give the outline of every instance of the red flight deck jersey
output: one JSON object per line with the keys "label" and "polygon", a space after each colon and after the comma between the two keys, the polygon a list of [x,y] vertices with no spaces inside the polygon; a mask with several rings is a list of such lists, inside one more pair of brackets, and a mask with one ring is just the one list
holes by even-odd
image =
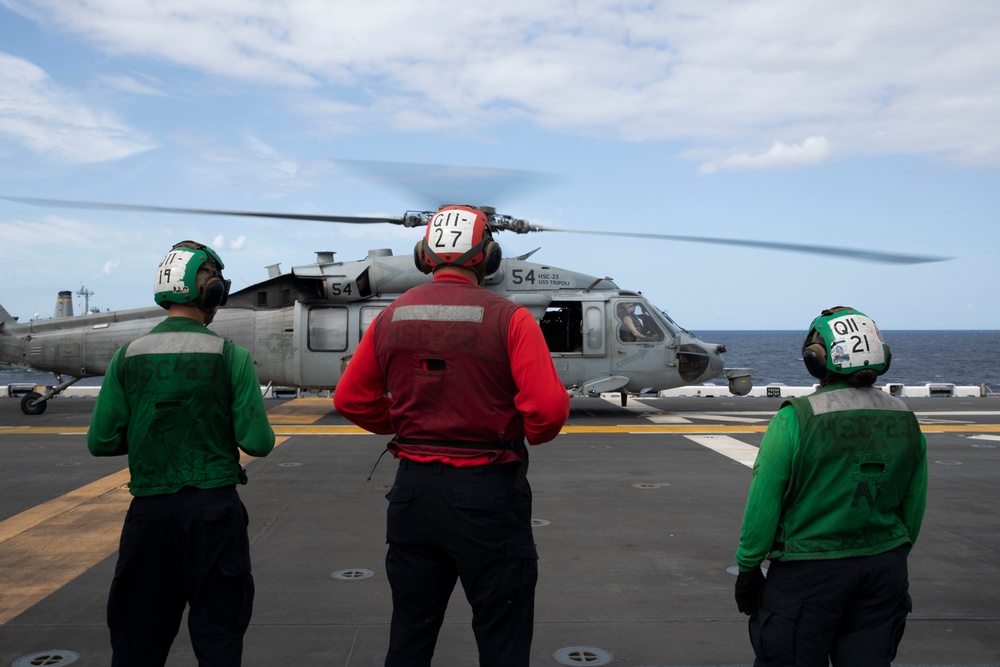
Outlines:
{"label": "red flight deck jersey", "polygon": [[[555,370],[539,326],[528,310],[459,276],[437,274],[432,283],[409,290],[380,314],[368,329],[337,386],[333,399],[336,410],[355,424],[376,434],[394,434],[408,444],[391,442],[389,448],[395,457],[422,462],[439,462],[458,467],[508,463],[521,460],[516,451],[488,446],[477,450],[470,442],[520,441],[522,437],[532,446],[552,440],[560,431],[568,416],[569,398]],[[462,447],[446,447],[448,441],[464,443]],[[415,439],[429,444],[411,444]]]}

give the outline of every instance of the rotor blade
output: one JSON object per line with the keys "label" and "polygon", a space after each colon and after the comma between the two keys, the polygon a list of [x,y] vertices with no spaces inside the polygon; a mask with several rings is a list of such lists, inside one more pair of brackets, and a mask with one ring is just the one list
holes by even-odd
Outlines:
{"label": "rotor blade", "polygon": [[951,257],[910,255],[838,247],[779,242],[719,238],[635,232],[604,231],[536,226],[537,231],[559,232],[665,240],[760,248],[847,258],[881,263],[898,264],[913,264],[944,261]]}
{"label": "rotor blade", "polygon": [[[512,219],[505,223],[503,218],[497,228],[522,233],[543,231],[677,241],[759,248],[854,259],[888,264],[913,264],[946,261],[951,257],[911,255],[848,248],[779,242],[634,232],[575,229],[542,226]],[[171,207],[4,196],[0,199],[37,206],[82,209],[113,210],[166,213],[180,213],[347,223],[356,224],[371,224],[390,223],[410,227],[426,225],[429,214],[415,213],[400,217],[373,217],[308,214],[276,213]]]}
{"label": "rotor blade", "polygon": [[403,217],[365,217],[310,214],[277,213],[187,208],[111,203],[5,196],[0,199],[37,206],[79,209],[112,210],[163,213],[176,213],[267,218],[359,224],[378,224],[382,223],[405,224]]}

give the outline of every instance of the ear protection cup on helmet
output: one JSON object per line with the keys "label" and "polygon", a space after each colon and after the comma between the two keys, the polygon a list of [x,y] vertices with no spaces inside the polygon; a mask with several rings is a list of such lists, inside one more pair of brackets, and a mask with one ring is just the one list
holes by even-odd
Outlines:
{"label": "ear protection cup on helmet", "polygon": [[419,240],[414,247],[414,261],[416,268],[424,274],[428,274],[432,272],[433,268],[427,261],[424,252],[424,240]]}
{"label": "ear protection cup on helmet", "polygon": [[483,251],[484,259],[482,263],[483,269],[482,275],[485,277],[495,272],[499,269],[502,258],[502,251],[500,245],[491,240],[486,243]]}
{"label": "ear protection cup on helmet", "polygon": [[802,358],[807,370],[812,377],[819,379],[824,379],[828,371],[826,365],[827,355],[825,346],[821,339],[819,341],[804,345],[802,351]]}
{"label": "ear protection cup on helmet", "polygon": [[221,260],[208,246],[201,246],[208,256],[200,267],[195,279],[200,281],[197,286],[197,297],[195,301],[198,306],[207,311],[213,311],[227,303],[231,282],[223,277]]}
{"label": "ear protection cup on helmet", "polygon": [[199,288],[198,302],[201,307],[207,310],[214,310],[227,302],[229,289],[229,281],[224,280],[218,275],[213,274],[208,276]]}

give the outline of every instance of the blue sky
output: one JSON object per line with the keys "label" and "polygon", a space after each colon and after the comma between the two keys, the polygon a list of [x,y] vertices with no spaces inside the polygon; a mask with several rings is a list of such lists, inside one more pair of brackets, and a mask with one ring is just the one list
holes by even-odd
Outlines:
{"label": "blue sky", "polygon": [[[481,3],[446,0],[172,0],[0,0],[0,195],[90,200],[173,206],[355,215],[397,215],[441,203],[368,174],[356,161],[403,162],[495,170],[520,187],[472,187],[453,196],[548,226],[806,243],[950,257],[949,261],[903,266],[713,245],[561,234],[498,237],[507,257],[541,247],[534,260],[616,280],[620,287],[639,291],[689,329],[804,329],[823,306],[852,305],[869,313],[883,329],[1000,329],[997,250],[1000,236],[1000,4],[912,0],[822,2],[809,0],[670,2],[611,0]],[[338,259],[360,259],[373,247],[408,255],[419,235],[404,228],[40,208],[0,200],[0,304],[22,319],[52,316],[57,291],[92,289],[91,307],[120,309],[151,305],[154,267],[174,242],[191,237],[216,247],[237,289],[266,278],[266,265],[280,263],[283,270],[313,262],[316,251],[336,251]]]}

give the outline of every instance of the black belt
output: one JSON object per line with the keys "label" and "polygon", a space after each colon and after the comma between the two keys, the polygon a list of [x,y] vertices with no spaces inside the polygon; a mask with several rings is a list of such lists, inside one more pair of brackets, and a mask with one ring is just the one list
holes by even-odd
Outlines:
{"label": "black belt", "polygon": [[523,438],[514,440],[482,441],[438,440],[432,440],[402,437],[396,437],[392,440],[398,444],[419,446],[442,447],[485,450],[493,449],[504,450],[510,450],[520,453],[526,449]]}
{"label": "black belt", "polygon": [[[522,488],[526,479],[526,474],[528,466],[528,452],[523,439],[504,441],[462,441],[452,440],[442,441],[400,437],[395,437],[392,442],[403,445],[462,448],[481,450],[495,449],[500,450],[511,450],[518,454],[521,460],[518,466],[517,478],[514,483],[514,488],[518,489]],[[489,468],[502,468],[505,464],[495,466],[485,466]]]}
{"label": "black belt", "polygon": [[403,457],[399,457],[399,466],[404,469],[412,468],[425,470],[428,469],[436,471],[463,472],[474,474],[496,473],[509,474],[518,472],[521,465],[520,461],[498,464],[491,464],[472,466],[458,466],[444,463],[440,461],[421,462]]}

